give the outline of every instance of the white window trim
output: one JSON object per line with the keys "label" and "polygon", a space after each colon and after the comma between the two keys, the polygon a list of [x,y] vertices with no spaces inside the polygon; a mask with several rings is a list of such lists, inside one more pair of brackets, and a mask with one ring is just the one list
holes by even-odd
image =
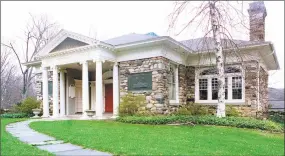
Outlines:
{"label": "white window trim", "polygon": [[[243,73],[228,73],[224,76],[228,78],[228,100],[225,100],[225,103],[228,104],[244,104],[245,102],[245,87],[244,76],[244,72],[241,68],[242,72]],[[208,104],[217,104],[218,100],[200,100],[199,97],[199,79],[207,79],[208,85],[208,90],[207,95],[208,99],[212,99],[212,88],[211,90],[212,82],[212,78],[217,78],[217,76],[215,75],[200,75],[200,71],[201,72],[207,69],[206,68],[199,70],[196,70],[195,75],[195,103]],[[242,80],[242,99],[232,99],[232,77],[236,77],[234,76],[241,76]]]}
{"label": "white window trim", "polygon": [[179,80],[178,69],[178,65],[174,66],[175,68],[175,73],[174,71],[175,75],[174,78],[175,76],[175,93],[176,91],[175,95],[176,93],[175,98],[174,100],[169,100],[169,103],[172,104],[179,104]]}

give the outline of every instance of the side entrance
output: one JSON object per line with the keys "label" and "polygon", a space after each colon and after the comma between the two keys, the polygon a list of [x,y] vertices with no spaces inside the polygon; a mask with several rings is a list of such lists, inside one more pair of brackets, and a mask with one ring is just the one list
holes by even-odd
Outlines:
{"label": "side entrance", "polygon": [[[102,99],[104,99],[104,112],[112,113],[113,111],[113,85],[112,83],[108,83],[108,84],[103,85],[103,90],[104,95],[102,96],[106,97]],[[82,82],[81,80],[77,80],[75,83],[75,113],[82,113]],[[89,96],[90,94],[90,105],[89,103],[91,109],[96,111],[96,93],[95,82],[91,80],[91,84],[89,89],[90,93]]]}
{"label": "side entrance", "polygon": [[105,112],[113,112],[113,84],[106,84],[105,87]]}

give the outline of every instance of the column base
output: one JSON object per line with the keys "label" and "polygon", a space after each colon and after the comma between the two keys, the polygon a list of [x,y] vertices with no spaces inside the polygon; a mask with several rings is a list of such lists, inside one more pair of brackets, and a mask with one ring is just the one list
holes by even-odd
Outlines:
{"label": "column base", "polygon": [[114,115],[110,118],[113,119],[115,119],[119,117],[120,116]]}
{"label": "column base", "polygon": [[92,119],[89,117],[84,115],[80,117],[81,120]]}
{"label": "column base", "polygon": [[66,115],[61,115],[58,117],[62,118],[66,118]]}
{"label": "column base", "polygon": [[92,117],[93,119],[102,120],[107,119],[107,117],[101,116],[94,116]]}
{"label": "column base", "polygon": [[49,118],[51,116],[49,115],[42,115],[41,118]]}
{"label": "column base", "polygon": [[49,118],[51,118],[56,119],[60,117],[57,115],[54,116],[54,115]]}

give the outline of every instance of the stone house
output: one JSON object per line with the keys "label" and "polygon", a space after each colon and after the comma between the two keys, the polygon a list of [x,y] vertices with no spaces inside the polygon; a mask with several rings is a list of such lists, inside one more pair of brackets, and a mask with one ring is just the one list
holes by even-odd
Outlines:
{"label": "stone house", "polygon": [[[217,84],[215,64],[214,43],[213,38],[199,38],[182,41],[177,41],[168,36],[158,36],[154,33],[138,34],[133,33],[102,41],[69,31],[61,30],[49,43],[42,48],[34,61],[24,63],[24,65],[35,67],[37,71],[37,98],[43,101],[43,117],[49,117],[52,109],[52,117],[60,117],[78,114],[83,118],[87,118],[86,110],[96,110],[95,118],[103,118],[103,114],[111,114],[115,117],[118,116],[119,99],[129,92],[146,95],[146,104],[145,108],[153,112],[162,113],[173,110],[189,101],[193,101],[198,104],[215,106],[217,102]],[[267,12],[263,2],[255,2],[250,4],[249,12],[250,22],[250,40],[232,40],[239,49],[236,53],[239,57],[232,55],[235,48],[227,38],[222,40],[223,49],[227,58],[225,70],[226,78],[226,104],[236,106],[241,113],[246,116],[255,116],[256,112],[268,110],[268,71],[280,69],[272,42],[265,41],[265,19]]]}

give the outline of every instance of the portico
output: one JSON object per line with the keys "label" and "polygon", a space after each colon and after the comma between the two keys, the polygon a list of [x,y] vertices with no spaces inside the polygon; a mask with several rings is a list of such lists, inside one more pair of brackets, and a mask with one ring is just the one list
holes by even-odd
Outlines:
{"label": "portico", "polygon": [[[117,112],[119,100],[118,79],[118,68],[116,63],[108,61],[96,60],[88,60],[77,63],[70,64],[64,65],[57,65],[50,67],[42,67],[43,97],[43,117],[49,117],[50,111],[49,113],[48,92],[48,69],[53,71],[53,75],[52,79],[53,83],[52,91],[53,90],[52,99],[53,109],[51,118],[65,117],[67,115],[81,114],[81,119],[87,119],[88,117],[85,110],[95,110],[96,113],[94,117],[99,119],[103,118],[103,113],[108,112],[113,113],[113,117],[117,117],[118,110]],[[110,109],[110,103],[112,110],[106,110],[106,107]],[[82,72],[80,76],[78,76],[78,72]],[[74,94],[70,92],[75,92],[75,96],[69,94]],[[111,86],[110,89],[107,89],[108,86]],[[107,102],[111,100],[111,102]]]}
{"label": "portico", "polygon": [[[108,98],[112,99],[112,113],[115,118],[118,114],[119,97],[118,65],[116,62],[115,57],[112,51],[112,46],[98,42],[94,45],[90,46],[86,46],[70,49],[58,51],[55,53],[51,52],[41,57],[42,63],[42,84],[43,92],[42,90],[43,98],[43,117],[50,117],[54,118],[63,117],[67,115],[73,115],[77,113],[82,113],[81,116],[82,119],[87,119],[88,117],[85,111],[88,110],[95,110],[95,114],[94,118],[102,119],[105,111],[105,100],[110,101]],[[48,70],[52,71],[52,102],[53,106],[52,111],[52,116],[50,116],[49,108],[48,81]],[[105,91],[105,83],[107,80],[109,84],[112,84],[112,88],[107,90],[113,94],[108,94],[113,96],[109,97],[102,91]],[[75,87],[75,80],[81,81],[81,88]],[[81,104],[81,112],[73,108]],[[73,94],[76,93],[76,96],[69,94]]]}

